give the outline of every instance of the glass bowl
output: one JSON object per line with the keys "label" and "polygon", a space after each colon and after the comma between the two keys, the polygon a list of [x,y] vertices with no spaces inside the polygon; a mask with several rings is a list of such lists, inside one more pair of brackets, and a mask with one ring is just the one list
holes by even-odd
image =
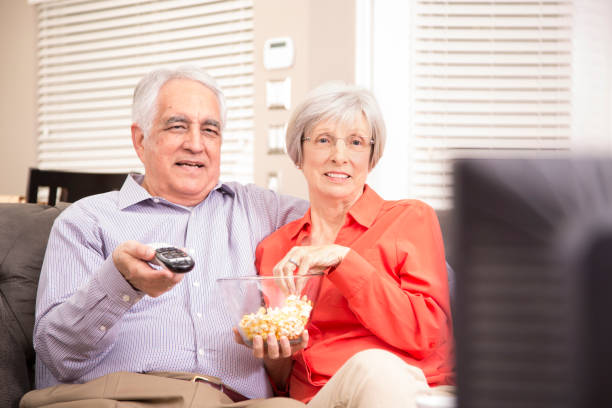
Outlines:
{"label": "glass bowl", "polygon": [[286,277],[264,276],[254,276],[231,278],[221,278],[217,279],[222,297],[231,314],[233,324],[239,331],[245,344],[251,346],[254,335],[261,335],[265,342],[269,334],[274,334],[278,340],[282,336],[286,336],[291,343],[300,343],[301,335],[310,318],[311,312],[318,298],[323,272]]}

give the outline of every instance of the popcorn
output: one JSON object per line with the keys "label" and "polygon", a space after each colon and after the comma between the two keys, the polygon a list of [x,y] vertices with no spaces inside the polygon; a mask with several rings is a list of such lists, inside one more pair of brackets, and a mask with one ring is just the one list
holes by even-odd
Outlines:
{"label": "popcorn", "polygon": [[245,314],[239,323],[239,326],[248,339],[252,340],[255,335],[259,335],[266,339],[269,334],[273,334],[279,340],[281,336],[285,336],[290,340],[297,339],[302,333],[310,315],[312,308],[312,302],[305,295],[301,298],[296,295],[291,295],[286,298],[282,307],[266,308],[262,307],[255,313]]}

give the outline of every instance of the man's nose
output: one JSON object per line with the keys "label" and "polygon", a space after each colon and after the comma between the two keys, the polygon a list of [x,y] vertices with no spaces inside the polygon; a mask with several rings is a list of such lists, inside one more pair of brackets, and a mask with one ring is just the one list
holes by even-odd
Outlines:
{"label": "man's nose", "polygon": [[183,144],[184,148],[193,152],[200,152],[204,149],[204,145],[202,135],[201,136],[200,131],[196,126],[186,134],[186,138]]}

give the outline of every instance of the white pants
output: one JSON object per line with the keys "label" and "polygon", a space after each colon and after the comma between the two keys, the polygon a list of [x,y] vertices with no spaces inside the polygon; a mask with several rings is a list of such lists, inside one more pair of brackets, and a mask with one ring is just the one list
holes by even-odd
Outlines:
{"label": "white pants", "polygon": [[358,353],[349,359],[307,405],[310,408],[390,408],[401,407],[412,408],[416,407],[415,399],[421,395],[454,394],[454,386],[443,386],[430,388],[421,369],[410,365],[394,354],[384,350],[376,349],[370,349]]}

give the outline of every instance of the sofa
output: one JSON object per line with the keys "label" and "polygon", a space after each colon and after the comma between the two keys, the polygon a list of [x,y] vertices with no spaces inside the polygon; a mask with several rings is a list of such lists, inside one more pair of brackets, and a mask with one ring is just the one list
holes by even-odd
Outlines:
{"label": "sofa", "polygon": [[55,206],[15,203],[1,203],[0,208],[0,385],[0,407],[17,407],[20,397],[34,387],[34,369],[35,355],[32,345],[35,301],[38,280],[50,229],[55,218],[68,204],[62,203]]}
{"label": "sofa", "polygon": [[[54,220],[69,204],[61,202],[54,206],[18,203],[0,203],[0,407],[17,407],[21,396],[34,387],[34,371],[35,355],[32,344],[32,339],[36,293],[39,275],[50,230]],[[444,236],[451,234],[448,230],[450,222],[448,212],[438,213]]]}

